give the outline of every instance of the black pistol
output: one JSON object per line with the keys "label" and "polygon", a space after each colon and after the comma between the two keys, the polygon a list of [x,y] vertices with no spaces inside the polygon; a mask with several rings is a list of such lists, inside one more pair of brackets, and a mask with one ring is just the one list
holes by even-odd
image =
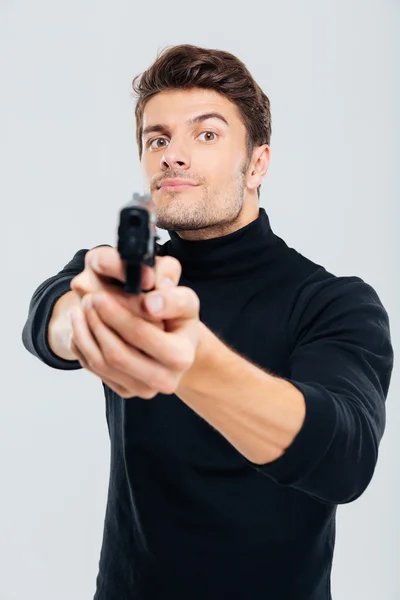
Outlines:
{"label": "black pistol", "polygon": [[151,195],[141,195],[135,192],[132,199],[128,204],[124,206],[120,212],[118,231],[118,241],[117,248],[121,259],[125,262],[126,268],[126,281],[123,285],[124,290],[128,293],[133,294],[141,294],[142,265],[154,267],[155,263],[155,257],[157,253],[157,241],[159,238],[156,232],[156,222],[155,205]]}

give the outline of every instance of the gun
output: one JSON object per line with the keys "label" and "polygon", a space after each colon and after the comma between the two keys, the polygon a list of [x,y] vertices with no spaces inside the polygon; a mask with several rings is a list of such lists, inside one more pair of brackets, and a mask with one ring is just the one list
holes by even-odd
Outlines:
{"label": "gun", "polygon": [[142,195],[134,193],[131,201],[121,209],[119,219],[117,248],[121,259],[125,262],[126,268],[126,281],[123,285],[125,292],[138,295],[141,291],[141,279],[142,265],[154,267],[155,263],[155,257],[157,253],[157,241],[159,237],[156,232],[156,222],[155,205],[151,195]]}

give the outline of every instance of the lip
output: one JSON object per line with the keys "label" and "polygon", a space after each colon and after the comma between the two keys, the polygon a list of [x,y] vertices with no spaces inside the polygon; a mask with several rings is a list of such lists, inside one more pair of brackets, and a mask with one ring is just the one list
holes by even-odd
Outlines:
{"label": "lip", "polygon": [[164,192],[181,192],[192,189],[198,186],[192,185],[164,185],[160,187],[159,191]]}
{"label": "lip", "polygon": [[166,192],[173,191],[183,191],[197,186],[198,184],[189,180],[175,179],[168,179],[161,182],[159,189]]}

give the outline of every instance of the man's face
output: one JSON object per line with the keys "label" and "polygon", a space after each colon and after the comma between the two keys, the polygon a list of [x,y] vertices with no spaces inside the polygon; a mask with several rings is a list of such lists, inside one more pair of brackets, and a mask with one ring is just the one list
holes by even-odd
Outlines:
{"label": "man's face", "polygon": [[[223,96],[214,91],[196,88],[188,90],[163,91],[151,98],[145,106],[143,118],[143,149],[141,161],[148,190],[156,203],[157,226],[162,229],[187,232],[181,236],[190,239],[199,239],[221,235],[236,229],[246,195],[245,174],[249,164],[246,147],[246,129],[240,118],[237,107]],[[181,179],[189,184],[184,187],[168,187],[168,179]]]}

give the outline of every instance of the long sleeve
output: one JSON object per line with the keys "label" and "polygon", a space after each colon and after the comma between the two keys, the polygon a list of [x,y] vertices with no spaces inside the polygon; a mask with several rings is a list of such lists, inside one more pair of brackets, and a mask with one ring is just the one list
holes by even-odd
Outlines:
{"label": "long sleeve", "polygon": [[337,504],[351,502],[361,495],[371,480],[377,461],[379,444],[385,429],[385,407],[393,366],[393,354],[388,315],[374,289],[358,277],[325,278],[318,270],[303,286],[292,308],[289,320],[288,339],[290,346],[290,375],[287,379],[303,393],[306,405],[306,416],[302,428],[291,445],[281,457],[271,463],[261,466],[261,470],[280,484],[295,487],[325,502]]}
{"label": "long sleeve", "polygon": [[71,289],[70,284],[73,278],[83,271],[85,264],[85,256],[89,249],[82,249],[77,252],[69,263],[63,267],[61,271],[42,282],[34,292],[29,305],[28,312],[28,316],[22,332],[22,342],[24,346],[29,352],[47,365],[56,369],[67,370],[73,370],[82,368],[79,361],[70,361],[62,359],[55,354],[50,347],[48,341],[48,330],[53,308],[60,297]]}

